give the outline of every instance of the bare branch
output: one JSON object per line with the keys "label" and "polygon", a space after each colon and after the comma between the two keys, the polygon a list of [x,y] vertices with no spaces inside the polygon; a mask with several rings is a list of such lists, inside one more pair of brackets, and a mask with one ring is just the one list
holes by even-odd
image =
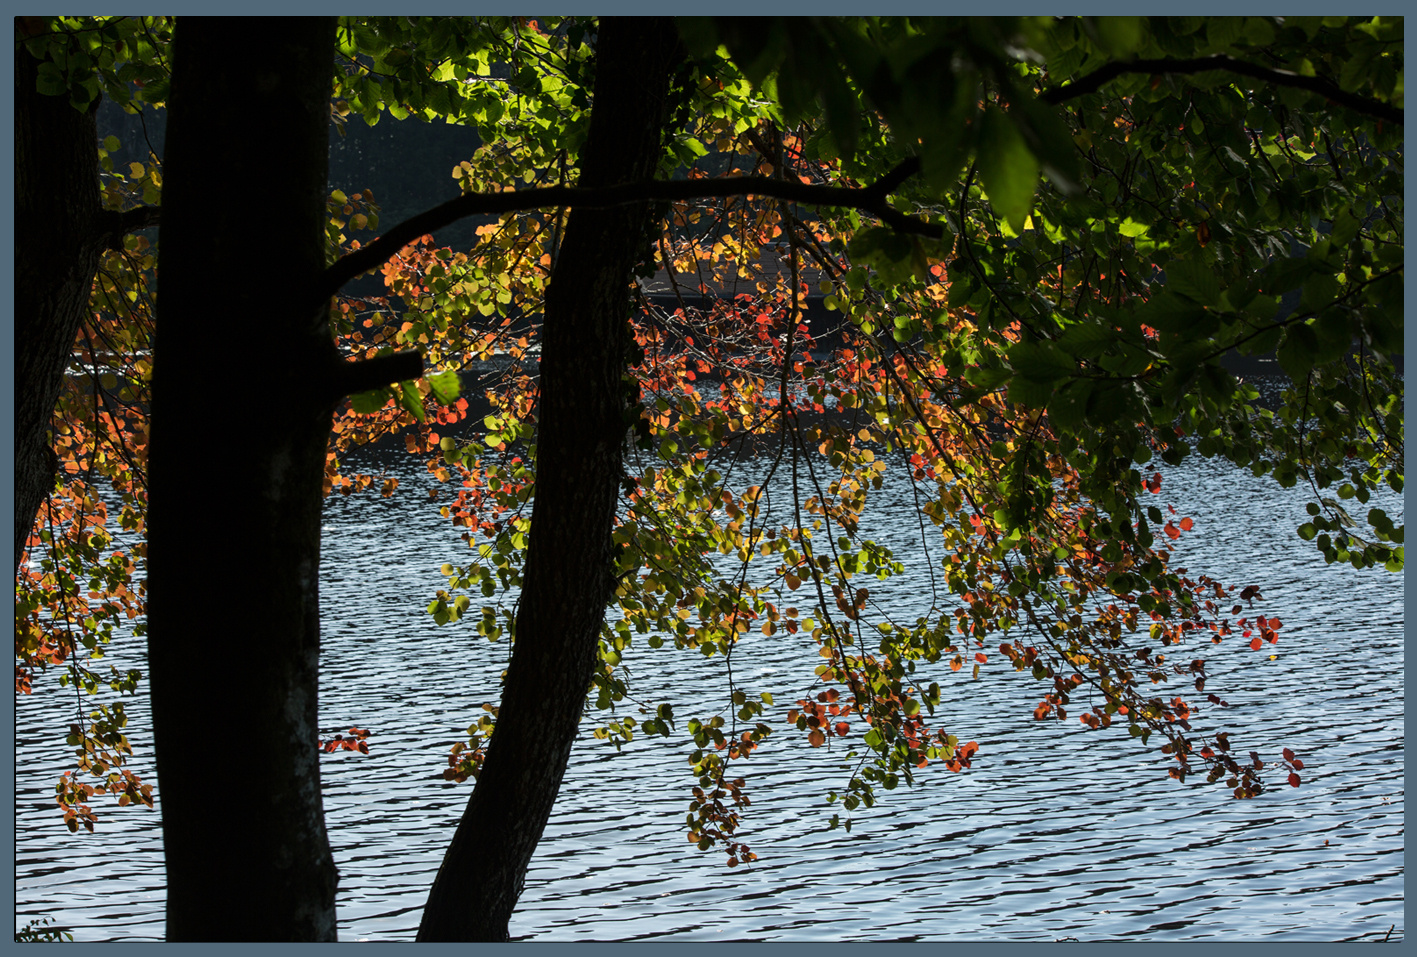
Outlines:
{"label": "bare branch", "polygon": [[1344,90],[1330,80],[1298,74],[1287,70],[1272,68],[1236,59],[1224,54],[1188,59],[1142,59],[1125,62],[1112,62],[1075,81],[1044,92],[1040,97],[1044,102],[1056,104],[1097,91],[1107,82],[1125,74],[1193,74],[1214,71],[1224,71],[1248,77],[1272,84],[1308,90],[1355,111],[1402,126],[1404,113],[1403,109],[1373,98]]}

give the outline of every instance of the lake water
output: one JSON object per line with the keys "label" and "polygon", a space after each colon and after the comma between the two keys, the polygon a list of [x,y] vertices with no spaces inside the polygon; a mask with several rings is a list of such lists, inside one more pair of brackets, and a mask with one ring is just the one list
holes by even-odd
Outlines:
{"label": "lake water", "polygon": [[[700,853],[685,838],[689,741],[638,738],[621,752],[583,734],[512,923],[513,936],[533,940],[1343,940],[1400,938],[1404,929],[1404,592],[1402,576],[1326,565],[1292,530],[1304,520],[1304,495],[1220,464],[1192,460],[1167,472],[1161,498],[1196,520],[1177,563],[1232,584],[1262,586],[1264,612],[1284,620],[1279,645],[1257,654],[1236,638],[1206,652],[1212,690],[1231,704],[1201,716],[1227,725],[1238,748],[1275,760],[1286,745],[1306,761],[1303,787],[1292,789],[1271,771],[1272,790],[1252,801],[1234,801],[1222,786],[1168,781],[1164,759],[1124,735],[1030,718],[1043,685],[988,665],[977,682],[941,666],[946,727],[981,746],[972,768],[956,775],[936,765],[855,817],[851,833],[827,830],[826,792],[847,782],[843,748],[810,750],[795,732],[780,730],[741,768],[752,795],[742,832],[761,860],[729,871],[720,852]],[[354,726],[371,729],[371,753],[323,757],[324,805],[340,877],[340,940],[408,941],[471,786],[441,780],[447,751],[495,694],[508,647],[479,640],[469,625],[438,628],[424,612],[445,561],[465,562],[468,550],[428,500],[433,481],[411,460],[402,460],[398,495],[335,497],[327,504],[322,577],[324,632],[320,722],[326,735]],[[164,890],[158,813],[99,805],[98,833],[69,835],[53,802],[53,781],[68,764],[62,736],[75,706],[73,692],[40,679],[35,694],[16,701],[16,926],[49,915],[81,941],[161,939]],[[723,692],[722,660],[637,645],[627,658],[644,701],[673,701],[680,719],[715,710],[704,701]],[[776,697],[775,719],[810,687],[816,656],[781,636],[748,640],[733,654],[736,680]],[[907,485],[882,492],[869,534],[906,557],[919,540]],[[872,592],[911,618],[931,599],[929,571],[917,560],[913,574]],[[146,701],[129,707],[137,770],[151,772]],[[143,667],[132,642],[109,660]],[[1400,517],[1402,498],[1389,494],[1373,503]]]}

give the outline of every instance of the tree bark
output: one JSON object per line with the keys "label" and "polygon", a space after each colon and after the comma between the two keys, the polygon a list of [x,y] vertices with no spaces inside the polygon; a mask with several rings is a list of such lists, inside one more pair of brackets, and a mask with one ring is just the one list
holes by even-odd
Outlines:
{"label": "tree bark", "polygon": [[21,46],[15,50],[15,269],[15,458],[14,537],[17,572],[39,507],[53,488],[56,466],[50,435],[51,420],[77,334],[88,309],[91,286],[102,252],[96,123],[97,100],[86,113],[73,108],[67,96],[44,96],[36,90],[38,60]]}
{"label": "tree bark", "polygon": [[[325,308],[311,312],[310,294],[324,269],[329,105],[336,19],[187,18],[176,27],[167,138],[149,466],[148,639],[154,736],[168,882],[168,940],[334,940],[336,874],[323,819],[317,746],[321,481],[335,398],[323,373],[337,360]],[[253,180],[232,180],[232,157],[260,163]],[[259,216],[245,194],[249,188],[261,197]]]}
{"label": "tree bark", "polygon": [[[536,490],[513,655],[507,672],[499,717],[480,776],[435,880],[418,933],[418,941],[499,941],[508,939],[508,922],[564,775],[595,666],[599,632],[614,585],[611,535],[622,465],[630,283],[634,267],[645,249],[646,203],[572,211],[547,295],[541,367]],[[590,129],[581,161],[580,186],[596,187],[652,178],[661,156],[670,74],[679,54],[676,28],[670,18],[603,18],[596,46],[596,76]]]}

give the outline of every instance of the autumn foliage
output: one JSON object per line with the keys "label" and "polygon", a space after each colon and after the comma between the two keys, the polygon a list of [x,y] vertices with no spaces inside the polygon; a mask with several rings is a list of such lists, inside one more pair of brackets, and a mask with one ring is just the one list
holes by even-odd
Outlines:
{"label": "autumn foliage", "polygon": [[[690,738],[688,840],[739,865],[757,857],[736,833],[750,801],[745,766],[772,735],[795,736],[812,749],[847,740],[865,757],[829,795],[848,814],[936,765],[958,773],[991,756],[936,716],[944,671],[1008,669],[1037,679],[1031,717],[1120,730],[1164,756],[1172,779],[1200,775],[1248,798],[1264,791],[1266,762],[1242,759],[1216,721],[1227,703],[1207,685],[1206,648],[1233,639],[1259,651],[1279,641],[1281,619],[1259,609],[1260,583],[1218,581],[1176,566],[1174,545],[1198,525],[1163,503],[1164,470],[1194,450],[1315,487],[1314,534],[1333,559],[1401,567],[1401,530],[1381,515],[1365,540],[1320,488],[1343,480],[1356,498],[1381,482],[1401,488],[1400,413],[1375,387],[1390,382],[1390,323],[1374,301],[1391,290],[1386,217],[1356,218],[1332,197],[1329,162],[1378,185],[1392,150],[1347,137],[1310,102],[1273,110],[1269,93],[1143,78],[1044,117],[1019,101],[1057,91],[1106,54],[1096,34],[1071,21],[1027,36],[1041,53],[1005,80],[976,48],[955,102],[977,153],[941,160],[891,194],[934,232],[907,236],[852,210],[747,195],[666,202],[644,243],[624,379],[626,454],[616,529],[616,606],[606,616],[589,704],[606,716],[593,735],[618,746],[638,734]],[[382,294],[335,301],[331,326],[343,355],[366,358],[417,347],[434,376],[353,397],[335,415],[325,492],[397,494],[397,479],[349,470],[349,451],[393,439],[449,488],[431,505],[462,531],[469,551],[449,558],[426,609],[441,624],[515,641],[514,614],[536,486],[539,320],[568,211],[555,207],[486,217],[473,249],[451,249],[425,234],[381,265]],[[17,693],[49,667],[91,690],[134,691],[139,675],[101,674],[91,662],[121,626],[141,635],[145,452],[154,250],[133,235],[104,261],[55,424],[63,477],[36,524],[17,586]],[[463,44],[416,25],[350,23],[332,116],[461,117],[484,143],[450,170],[450,187],[464,195],[499,194],[534,183],[572,185],[587,107],[588,34],[575,23],[507,22]],[[899,117],[906,94],[851,79],[850,138],[832,84],[793,94],[779,78],[774,102],[726,28],[680,89],[679,124],[666,134],[664,172],[693,182],[752,177],[865,190],[908,160]],[[638,644],[725,659],[748,633],[809,638],[811,694],[784,705],[740,675],[714,701],[646,702],[643,721],[608,714],[617,702],[638,701],[622,664]],[[912,486],[940,588],[928,614],[905,620],[873,592],[922,556],[896,554],[871,540],[865,514],[887,478]],[[127,772],[120,705],[74,726],[79,763],[59,787],[68,822],[92,829],[94,794],[151,805],[150,788]],[[1325,413],[1307,434],[1300,414],[1259,412],[1256,391],[1215,361],[1229,349],[1276,348],[1314,415],[1319,393],[1349,397],[1371,430]],[[1286,260],[1292,225],[1261,196],[1220,194],[1268,166],[1273,190],[1369,249],[1370,256],[1302,232],[1321,252]],[[329,201],[329,259],[369,244],[381,227],[373,194],[333,192]],[[114,210],[159,199],[160,162],[115,165],[104,155],[104,200]],[[448,753],[446,780],[475,779],[499,713],[493,701]],[[1315,364],[1299,348],[1328,342],[1334,309],[1343,312],[1360,358]],[[1282,292],[1301,288],[1306,310],[1270,329]],[[318,746],[366,753],[368,732],[352,728]],[[497,63],[512,85],[467,83]],[[1295,787],[1304,764],[1286,747],[1281,765]],[[831,310],[831,322],[807,321],[809,298]],[[1159,25],[1147,43],[1186,45]],[[823,34],[822,49],[848,49],[848,37]]]}

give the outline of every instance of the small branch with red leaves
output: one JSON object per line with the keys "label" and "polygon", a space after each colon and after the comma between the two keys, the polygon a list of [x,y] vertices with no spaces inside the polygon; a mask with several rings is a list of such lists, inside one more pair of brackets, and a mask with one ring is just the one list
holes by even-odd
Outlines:
{"label": "small branch with red leaves", "polygon": [[334,753],[338,751],[355,751],[366,754],[370,752],[366,740],[372,734],[368,729],[348,728],[349,738],[342,734],[335,734],[332,739],[327,740],[322,737],[317,740],[317,748],[324,753]]}

